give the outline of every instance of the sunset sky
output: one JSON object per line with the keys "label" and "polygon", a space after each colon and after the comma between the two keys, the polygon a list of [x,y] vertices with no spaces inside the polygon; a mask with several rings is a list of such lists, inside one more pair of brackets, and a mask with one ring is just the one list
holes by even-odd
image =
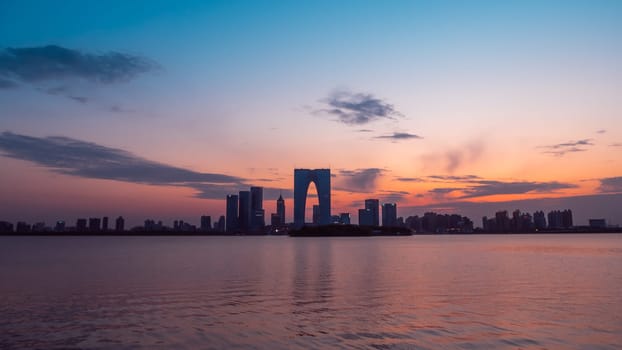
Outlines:
{"label": "sunset sky", "polygon": [[0,220],[54,223],[58,218],[73,224],[78,217],[123,215],[132,226],[150,218],[170,223],[177,218],[198,224],[200,215],[225,215],[225,196],[255,185],[264,187],[267,221],[280,192],[286,198],[287,220],[292,221],[293,168],[331,168],[332,175],[333,214],[349,211],[357,222],[356,211],[367,197],[398,203],[398,216],[421,215],[428,210],[469,215],[479,227],[482,215],[494,215],[495,210],[573,209],[576,224],[587,224],[587,218],[605,218],[612,224],[622,224],[622,1],[74,1],[1,1],[0,13]]}

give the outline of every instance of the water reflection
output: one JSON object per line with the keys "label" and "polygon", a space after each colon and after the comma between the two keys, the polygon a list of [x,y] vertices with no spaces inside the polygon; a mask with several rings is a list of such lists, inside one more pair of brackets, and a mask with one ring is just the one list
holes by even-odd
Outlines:
{"label": "water reflection", "polygon": [[160,237],[116,238],[112,237],[2,238],[0,252],[0,348],[81,348],[85,349],[154,348],[347,348],[486,349],[490,348],[527,349],[614,349],[622,347],[622,236],[576,236],[441,236],[378,238],[291,239],[284,237]]}

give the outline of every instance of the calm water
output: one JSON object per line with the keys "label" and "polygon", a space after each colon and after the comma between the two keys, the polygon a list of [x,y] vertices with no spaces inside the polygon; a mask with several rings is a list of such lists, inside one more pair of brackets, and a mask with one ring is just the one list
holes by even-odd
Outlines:
{"label": "calm water", "polygon": [[622,349],[622,235],[563,235],[551,236],[513,235],[509,236],[430,236],[371,238],[204,237],[0,237],[0,348],[126,349],[313,348],[478,349]]}

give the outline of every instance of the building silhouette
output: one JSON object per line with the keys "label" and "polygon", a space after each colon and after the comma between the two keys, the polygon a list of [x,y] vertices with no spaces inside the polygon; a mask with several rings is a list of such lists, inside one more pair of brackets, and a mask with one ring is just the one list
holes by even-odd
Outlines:
{"label": "building silhouette", "polygon": [[281,194],[280,195],[276,202],[277,214],[279,218],[279,222],[278,225],[285,225],[286,220],[285,217],[286,210],[285,207],[285,202]]}
{"label": "building silhouette", "polygon": [[358,210],[359,224],[361,226],[372,226],[374,225],[374,221],[373,212],[368,209],[363,208],[365,209],[360,209]]}
{"label": "building silhouette", "polygon": [[547,228],[547,224],[545,214],[543,211],[537,211],[533,213],[534,228],[537,230],[543,230]]}
{"label": "building silhouette", "polygon": [[76,220],[76,229],[78,232],[82,232],[87,231],[87,220],[83,218],[80,218]]}
{"label": "building silhouette", "polygon": [[348,213],[340,213],[339,218],[339,222],[340,224],[349,225],[351,224],[350,214]]}
{"label": "building silhouette", "polygon": [[115,231],[120,232],[124,231],[125,229],[124,225],[125,221],[123,217],[121,216],[120,216],[116,219],[115,224]]}
{"label": "building silhouette", "polygon": [[319,205],[319,217],[318,224],[322,225],[326,225],[330,223],[331,215],[331,180],[330,169],[294,169],[294,225],[298,228],[304,226],[305,222],[306,201],[308,189],[311,182],[315,184],[317,192]]}
{"label": "building silhouette", "polygon": [[211,220],[211,216],[206,215],[202,215],[200,219],[200,227],[201,231],[211,231],[212,227]]}
{"label": "building silhouette", "polygon": [[250,187],[251,199],[251,229],[255,230],[262,229],[265,225],[265,212],[263,208],[263,187]]}
{"label": "building silhouette", "polygon": [[372,219],[372,226],[378,226],[380,225],[379,204],[379,200],[377,199],[366,199],[365,202],[365,209],[371,213]]}
{"label": "building silhouette", "polygon": [[226,232],[235,232],[239,229],[238,210],[238,195],[228,195],[226,198]]}
{"label": "building silhouette", "polygon": [[224,233],[225,231],[226,221],[225,216],[221,215],[218,220],[215,224],[215,230],[220,233]]}
{"label": "building silhouette", "polygon": [[395,203],[384,203],[382,207],[382,226],[388,227],[392,227],[397,226],[397,204]]}

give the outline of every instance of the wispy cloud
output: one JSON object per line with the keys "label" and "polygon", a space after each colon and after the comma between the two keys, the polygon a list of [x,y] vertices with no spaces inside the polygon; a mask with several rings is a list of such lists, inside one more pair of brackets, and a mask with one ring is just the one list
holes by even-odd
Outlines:
{"label": "wispy cloud", "polygon": [[377,181],[384,173],[384,169],[374,168],[364,168],[366,169],[346,170],[341,170],[338,172],[334,188],[337,190],[352,192],[368,193],[372,192],[376,189]]}
{"label": "wispy cloud", "polygon": [[422,178],[412,177],[396,177],[395,180],[403,182],[422,182],[426,181]]}
{"label": "wispy cloud", "polygon": [[620,177],[615,177],[603,178],[598,181],[600,181],[599,192],[606,193],[613,193],[622,192],[622,176],[618,176]]}
{"label": "wispy cloud", "polygon": [[0,51],[0,76],[8,80],[32,83],[47,81],[59,81],[73,79],[80,79],[95,83],[109,84],[128,81],[143,73],[156,69],[158,65],[143,57],[117,52],[109,52],[97,54],[88,53],[55,45],[18,48],[5,48]]}
{"label": "wispy cloud", "polygon": [[199,172],[152,161],[143,158],[126,151],[65,137],[46,137],[42,138],[16,134],[9,132],[3,132],[0,136],[0,149],[5,157],[29,161],[57,173],[85,178],[112,180],[153,185],[178,186],[191,187],[205,194],[214,193],[217,189],[219,195],[231,189],[240,188],[244,183],[242,178],[223,174]]}
{"label": "wispy cloud", "polygon": [[315,113],[322,113],[336,116],[338,121],[348,125],[363,125],[378,120],[392,120],[403,115],[395,109],[393,105],[385,101],[370,94],[364,93],[355,93],[347,91],[338,91],[331,94],[326,98],[320,101],[327,106],[315,111]]}
{"label": "wispy cloud", "polygon": [[444,151],[436,152],[423,155],[421,159],[425,166],[441,167],[445,171],[449,173],[453,173],[464,165],[470,163],[478,161],[484,153],[486,149],[486,144],[480,138],[472,141],[455,148],[451,148]]}
{"label": "wispy cloud", "polygon": [[376,136],[375,138],[378,139],[386,139],[394,141],[407,140],[417,139],[421,139],[424,138],[420,136],[415,134],[412,134],[404,132],[395,132],[395,133],[387,135]]}
{"label": "wispy cloud", "polygon": [[603,134],[607,132],[607,130],[603,129],[599,129],[601,130],[597,130],[596,133],[599,134]]}
{"label": "wispy cloud", "polygon": [[556,144],[542,146],[538,147],[544,149],[543,153],[561,157],[568,153],[583,152],[589,150],[586,148],[593,146],[594,144],[592,139],[583,139],[576,141],[572,141]]}
{"label": "wispy cloud", "polygon": [[531,182],[527,181],[509,182],[482,180],[484,181],[479,181],[477,185],[468,187],[464,189],[462,198],[468,198],[489,196],[496,195],[520,194],[535,193],[553,193],[565,189],[577,188],[577,186],[573,184],[554,181],[550,182]]}
{"label": "wispy cloud", "polygon": [[434,181],[453,182],[469,182],[481,180],[481,177],[474,175],[431,175],[426,178],[430,179]]}
{"label": "wispy cloud", "polygon": [[576,188],[577,186],[573,184],[554,181],[550,182],[512,181],[508,182],[491,180],[476,179],[472,180],[467,180],[468,185],[463,187],[435,188],[428,192],[437,195],[445,195],[451,193],[460,193],[456,198],[466,199],[470,198],[483,197],[498,195],[510,195],[534,193],[554,193],[560,190],[567,189]]}
{"label": "wispy cloud", "polygon": [[17,88],[19,85],[13,81],[1,78],[0,79],[0,90],[3,89],[8,89]]}
{"label": "wispy cloud", "polygon": [[608,146],[612,147],[622,147],[622,143],[613,143]]}

